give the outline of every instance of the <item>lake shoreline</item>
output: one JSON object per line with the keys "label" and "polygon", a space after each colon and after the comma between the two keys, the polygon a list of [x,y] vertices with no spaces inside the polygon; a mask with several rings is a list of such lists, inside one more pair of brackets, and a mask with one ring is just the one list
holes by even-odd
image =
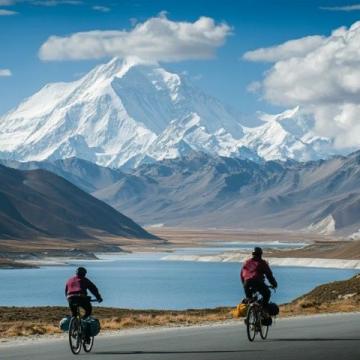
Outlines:
{"label": "lake shoreline", "polygon": [[[335,259],[319,258],[293,258],[281,257],[283,258],[265,257],[271,266],[300,267],[322,268],[345,269],[360,269],[360,260]],[[186,261],[209,262],[230,262],[241,263],[250,257],[248,254],[240,253],[224,253],[226,254],[212,255],[205,255],[201,256],[195,255],[169,255],[164,257],[163,260],[168,261]]]}
{"label": "lake shoreline", "polygon": [[[103,238],[100,242],[86,241],[75,244],[64,240],[24,243],[9,240],[1,243],[0,252],[2,256],[0,260],[0,269],[18,269],[35,268],[46,266],[62,265],[66,266],[68,261],[79,260],[96,260],[96,253],[110,254],[114,252],[118,254],[124,253],[159,252],[166,254],[171,254],[177,250],[185,247],[192,248],[204,248],[218,246],[221,242],[258,243],[276,243],[307,244],[299,249],[266,250],[264,254],[266,258],[280,258],[284,260],[276,260],[274,265],[295,266],[311,266],[318,259],[328,259],[326,263],[318,261],[320,267],[349,268],[350,264],[339,260],[360,260],[360,241],[350,241],[317,234],[291,231],[269,230],[255,231],[224,229],[198,229],[176,228],[146,228],[163,240],[159,241],[138,239],[110,238]],[[219,255],[219,261],[230,261],[235,253],[227,255]],[[235,256],[244,258],[244,254],[240,253]]]}

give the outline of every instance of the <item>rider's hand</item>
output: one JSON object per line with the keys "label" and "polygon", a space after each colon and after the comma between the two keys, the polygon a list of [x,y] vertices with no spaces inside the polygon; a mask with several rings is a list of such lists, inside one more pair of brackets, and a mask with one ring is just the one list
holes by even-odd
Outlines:
{"label": "rider's hand", "polygon": [[103,300],[102,297],[100,297],[96,300],[100,303],[104,301]]}

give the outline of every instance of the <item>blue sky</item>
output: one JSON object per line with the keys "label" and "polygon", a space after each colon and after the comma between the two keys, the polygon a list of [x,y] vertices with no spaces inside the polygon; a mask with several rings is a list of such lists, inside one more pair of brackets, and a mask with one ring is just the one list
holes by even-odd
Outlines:
{"label": "blue sky", "polygon": [[45,0],[0,0],[0,76],[0,114],[4,113],[49,82],[74,80],[92,68],[96,64],[107,61],[109,57],[97,59],[71,60],[43,60],[39,58],[39,48],[53,35],[65,37],[75,33],[96,30],[122,30],[131,31],[136,23],[143,23],[163,11],[167,12],[167,18],[173,22],[196,22],[201,15],[211,18],[218,24],[226,23],[231,28],[222,45],[216,46],[215,57],[211,59],[186,59],[182,61],[166,61],[163,67],[178,72],[187,72],[198,86],[244,113],[252,113],[257,110],[268,111],[277,111],[293,104],[285,101],[278,101],[273,95],[265,97],[261,94],[248,92],[247,88],[250,83],[263,80],[265,72],[272,67],[274,63],[244,60],[242,56],[246,51],[277,45],[293,39],[301,38],[311,35],[320,35],[329,36],[332,30],[344,26],[348,27],[360,19],[360,1],[344,1],[288,0],[284,1],[256,0],[201,0],[191,1],[161,0],[155,1],[149,0],[69,1]]}

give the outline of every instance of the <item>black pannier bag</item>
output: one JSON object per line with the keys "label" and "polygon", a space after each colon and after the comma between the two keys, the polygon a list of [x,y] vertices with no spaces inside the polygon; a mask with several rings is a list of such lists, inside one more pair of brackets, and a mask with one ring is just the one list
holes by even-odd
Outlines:
{"label": "black pannier bag", "polygon": [[99,334],[100,330],[101,329],[99,320],[91,316],[90,316],[83,320],[85,324],[86,328],[86,330],[89,336],[95,336]]}
{"label": "black pannier bag", "polygon": [[269,302],[267,306],[266,305],[266,310],[270,316],[275,316],[279,314],[279,306],[276,304],[272,302]]}

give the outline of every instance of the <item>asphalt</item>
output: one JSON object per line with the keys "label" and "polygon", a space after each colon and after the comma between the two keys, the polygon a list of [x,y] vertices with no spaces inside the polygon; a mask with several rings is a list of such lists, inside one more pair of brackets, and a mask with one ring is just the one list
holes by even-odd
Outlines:
{"label": "asphalt", "polygon": [[[268,339],[264,341],[257,337],[252,344],[247,340],[245,328],[241,321],[223,325],[162,329],[124,332],[117,335],[97,337],[92,353],[86,354],[82,352],[78,357],[82,358],[87,357],[94,360],[103,359],[160,360],[165,359],[180,360],[202,360],[206,359],[221,360],[225,359],[288,360],[360,360],[360,313],[355,314],[343,314],[296,318],[279,320],[271,327]],[[46,341],[36,341],[25,344],[5,345],[0,346],[0,359],[24,359],[37,360],[66,359],[77,358],[71,354],[66,339]]]}

